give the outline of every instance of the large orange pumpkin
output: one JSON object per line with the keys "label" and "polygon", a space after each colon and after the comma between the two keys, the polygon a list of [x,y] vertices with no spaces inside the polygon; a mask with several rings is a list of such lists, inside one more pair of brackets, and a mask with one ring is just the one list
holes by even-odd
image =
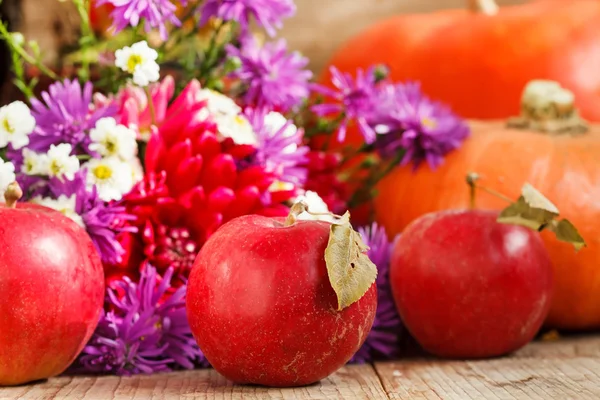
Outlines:
{"label": "large orange pumpkin", "polygon": [[[466,118],[505,118],[518,112],[519,95],[524,85],[532,79],[549,79],[557,81],[575,93],[582,116],[590,120],[600,121],[600,17],[600,0],[565,0],[531,1],[526,4],[494,8],[493,0],[470,0],[473,9],[446,10],[427,14],[399,15],[377,23],[351,39],[340,48],[329,62],[345,72],[354,73],[357,68],[365,68],[374,63],[384,63],[390,66],[392,80],[416,80],[421,82],[424,92],[434,99],[447,103],[460,115]],[[325,81],[329,80],[327,68],[321,78]]]}
{"label": "large orange pumpkin", "polygon": [[[412,220],[428,212],[469,207],[469,190],[464,179],[469,172],[481,174],[481,184],[516,199],[523,184],[529,182],[547,196],[560,210],[562,216],[573,222],[587,242],[588,247],[576,253],[571,245],[556,240],[552,234],[543,234],[555,268],[556,290],[552,308],[547,322],[549,326],[566,329],[600,328],[600,127],[590,125],[584,133],[574,131],[575,127],[580,127],[568,93],[559,87],[552,89],[551,83],[540,82],[529,86],[523,96],[523,112],[530,126],[523,128],[508,127],[505,121],[475,121],[471,122],[472,136],[465,141],[462,148],[450,154],[439,169],[433,170],[426,166],[421,167],[414,173],[411,168],[397,168],[379,183],[375,204],[376,220],[383,224],[390,235],[401,232]],[[506,202],[481,190],[476,197],[476,208],[499,209],[507,206]],[[558,108],[556,103],[545,99],[539,104],[541,86],[542,91],[559,92],[567,102]],[[568,124],[574,121],[575,125],[563,132],[542,132],[538,126]],[[544,121],[550,109],[557,120]]]}

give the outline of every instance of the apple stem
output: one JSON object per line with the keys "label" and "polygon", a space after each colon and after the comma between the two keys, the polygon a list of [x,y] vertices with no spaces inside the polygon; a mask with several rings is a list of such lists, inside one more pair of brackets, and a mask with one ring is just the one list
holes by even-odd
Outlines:
{"label": "apple stem", "polygon": [[292,225],[296,222],[299,215],[306,211],[308,211],[308,205],[303,201],[299,201],[292,206],[288,215],[284,223],[284,226],[288,226]]}
{"label": "apple stem", "polygon": [[23,192],[21,188],[17,182],[12,182],[7,188],[4,194],[5,201],[8,208],[16,208],[16,204],[21,197],[23,196]]}
{"label": "apple stem", "polygon": [[475,209],[476,201],[476,190],[478,189],[488,193],[501,199],[509,203],[513,203],[514,201],[508,197],[492,189],[476,184],[480,177],[477,173],[468,173],[466,179],[467,183],[470,188],[470,209]]}

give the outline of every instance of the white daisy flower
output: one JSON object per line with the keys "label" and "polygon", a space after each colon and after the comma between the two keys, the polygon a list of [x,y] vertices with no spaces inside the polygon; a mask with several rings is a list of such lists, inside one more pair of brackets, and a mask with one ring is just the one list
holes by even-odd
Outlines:
{"label": "white daisy flower", "polygon": [[158,57],[158,53],[153,49],[149,47],[147,41],[141,41],[134,44],[130,47],[127,46],[115,52],[115,65],[123,70],[133,75],[133,82],[140,87],[148,86],[150,83],[159,81],[160,75],[160,68],[156,61]]}
{"label": "white daisy flower", "polygon": [[0,147],[5,147],[10,143],[15,149],[19,149],[29,144],[29,134],[35,129],[35,120],[26,104],[20,101],[16,101],[0,108]]}
{"label": "white daisy flower", "polygon": [[22,151],[23,160],[23,164],[21,168],[21,172],[30,175],[48,175],[48,158],[43,154],[39,154],[25,147]]}
{"label": "white daisy flower", "polygon": [[104,201],[121,200],[123,195],[130,191],[134,184],[132,167],[129,163],[122,161],[115,157],[110,157],[101,159],[93,159],[83,165],[87,170],[87,184],[90,188],[96,185],[99,197]]}
{"label": "white daisy flower", "polygon": [[14,165],[10,162],[3,162],[0,158],[0,202],[4,202],[4,194],[8,186],[16,180],[15,169]]}
{"label": "white daisy flower", "polygon": [[84,222],[81,216],[75,211],[76,203],[76,197],[77,196],[73,195],[69,197],[65,195],[60,195],[57,199],[53,199],[48,197],[44,197],[38,196],[31,199],[31,202],[56,210],[60,212],[64,215],[71,219],[75,222],[80,226],[85,228]]}
{"label": "white daisy flower", "polygon": [[216,115],[215,120],[219,134],[223,138],[229,137],[233,139],[236,144],[245,145],[252,145],[256,146],[258,143],[258,139],[250,122],[242,115],[228,116],[230,115]]}
{"label": "white daisy flower", "polygon": [[58,145],[52,145],[46,155],[47,172],[50,177],[57,177],[61,179],[64,177],[70,180],[74,178],[74,174],[80,169],[80,163],[77,157],[71,154],[72,150],[72,146],[67,143],[62,143]]}
{"label": "white daisy flower", "polygon": [[217,91],[209,89],[201,89],[195,99],[198,101],[207,100],[207,108],[211,115],[221,115],[236,116],[243,110],[229,97]]}
{"label": "white daisy flower", "polygon": [[118,124],[114,118],[110,117],[98,120],[95,127],[90,130],[90,137],[93,143],[89,145],[90,150],[95,151],[105,157],[110,157],[114,156],[119,158],[124,161],[129,160],[135,157],[137,151],[136,132],[123,125]]}

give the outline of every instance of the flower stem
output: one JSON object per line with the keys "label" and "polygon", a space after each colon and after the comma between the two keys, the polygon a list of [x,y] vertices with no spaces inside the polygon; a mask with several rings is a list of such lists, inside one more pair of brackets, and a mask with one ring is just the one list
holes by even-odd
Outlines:
{"label": "flower stem", "polygon": [[88,8],[89,8],[88,0],[73,0],[79,14],[81,22],[82,36],[79,40],[79,42],[83,56],[82,59],[82,67],[79,71],[80,78],[85,81],[89,80],[90,76],[90,64],[87,53],[87,49],[96,41],[95,35],[90,23]]}
{"label": "flower stem", "polygon": [[5,24],[0,22],[0,35],[10,47],[12,51],[22,58],[27,63],[36,67],[43,73],[53,80],[60,80],[59,76],[45,66],[41,61],[37,60],[31,55],[19,44],[15,43]]}
{"label": "flower stem", "polygon": [[151,121],[152,125],[156,125],[156,120],[155,109],[154,105],[153,100],[149,86],[148,85],[145,89],[146,94],[148,99],[148,105],[151,117]]}

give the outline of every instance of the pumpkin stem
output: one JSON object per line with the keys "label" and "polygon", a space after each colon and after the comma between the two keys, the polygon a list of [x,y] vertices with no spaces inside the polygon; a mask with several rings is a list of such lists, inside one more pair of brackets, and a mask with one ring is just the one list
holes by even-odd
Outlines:
{"label": "pumpkin stem", "polygon": [[497,14],[499,10],[499,6],[497,4],[495,0],[468,0],[468,6],[470,10],[477,13],[491,16]]}
{"label": "pumpkin stem", "polygon": [[585,133],[588,129],[587,123],[579,116],[577,108],[575,106],[575,97],[572,92],[562,87],[557,82],[548,80],[533,80],[525,86],[521,99],[521,116],[510,118],[507,123],[509,127],[514,128],[533,130],[549,133]]}

